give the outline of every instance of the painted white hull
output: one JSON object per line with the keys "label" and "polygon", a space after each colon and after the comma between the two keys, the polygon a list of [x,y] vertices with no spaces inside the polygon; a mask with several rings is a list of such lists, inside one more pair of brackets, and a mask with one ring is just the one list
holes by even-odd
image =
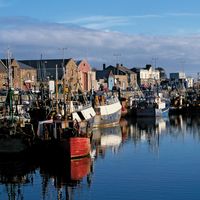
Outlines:
{"label": "painted white hull", "polygon": [[93,127],[109,126],[115,124],[119,123],[119,121],[121,117],[121,105],[119,101],[116,101],[111,104],[110,104],[99,106],[95,108],[96,112],[96,114],[94,118],[94,125]]}

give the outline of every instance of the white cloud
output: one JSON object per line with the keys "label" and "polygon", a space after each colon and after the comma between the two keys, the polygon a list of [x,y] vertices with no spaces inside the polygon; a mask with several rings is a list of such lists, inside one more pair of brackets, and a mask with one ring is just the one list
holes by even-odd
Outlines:
{"label": "white cloud", "polygon": [[159,15],[155,15],[151,14],[153,15],[145,15],[127,16],[97,16],[83,17],[75,19],[62,21],[59,23],[67,23],[78,24],[83,27],[87,28],[96,29],[109,29],[113,27],[129,25],[132,24],[133,26],[135,18],[136,19],[142,19],[147,18],[147,19],[151,18],[155,18],[162,17]]}
{"label": "white cloud", "polygon": [[200,13],[191,13],[187,12],[189,13],[185,12],[179,12],[175,13],[169,13],[165,15],[168,16],[181,17],[199,17],[200,15]]}
{"label": "white cloud", "polygon": [[198,71],[197,67],[200,62],[199,56],[200,46],[200,35],[182,36],[158,36],[136,35],[127,35],[114,32],[107,32],[94,30],[78,27],[55,24],[47,24],[43,25],[42,23],[25,23],[27,25],[15,26],[13,21],[12,28],[4,27],[0,29],[0,44],[2,57],[4,56],[6,48],[9,46],[16,59],[38,59],[43,52],[46,58],[55,58],[62,57],[62,53],[57,49],[60,48],[67,47],[66,53],[66,57],[81,58],[88,58],[89,62],[95,67],[100,67],[103,62],[110,64],[116,64],[115,52],[120,53],[119,62],[130,67],[138,66],[142,67],[146,64],[151,62],[153,57],[158,57],[158,65],[165,67],[167,71],[176,71],[180,70],[180,59],[185,59],[185,71],[188,70],[186,66],[190,67],[190,71]]}

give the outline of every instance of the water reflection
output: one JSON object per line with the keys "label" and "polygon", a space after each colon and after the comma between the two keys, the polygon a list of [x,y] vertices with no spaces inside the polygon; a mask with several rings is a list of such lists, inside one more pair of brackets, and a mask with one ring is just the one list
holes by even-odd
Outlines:
{"label": "water reflection", "polygon": [[86,157],[78,159],[72,159],[72,160],[65,158],[58,157],[57,159],[53,158],[55,159],[50,158],[43,160],[40,164],[40,172],[42,179],[42,193],[43,199],[48,196],[51,191],[48,187],[53,185],[56,189],[57,193],[57,197],[58,199],[64,196],[67,197],[64,199],[72,199],[75,189],[77,190],[78,189],[82,190],[81,185],[84,182],[86,182],[88,188],[91,184],[91,178],[93,171],[93,165],[92,161],[90,157]]}
{"label": "water reflection", "polygon": [[179,137],[183,138],[188,134],[192,134],[194,138],[198,139],[199,142],[200,138],[200,117],[196,115],[185,116],[179,115],[172,115],[166,118],[147,118],[127,119],[128,126],[127,133],[129,140],[131,140],[136,145],[139,143],[143,142],[147,142],[151,147],[151,148],[155,150],[155,149],[159,148],[159,142],[161,138],[165,136],[169,136],[173,138],[177,138]]}
{"label": "water reflection", "polygon": [[143,118],[131,119],[127,119],[128,127],[126,135],[127,135],[129,141],[133,142],[135,148],[137,148],[137,147],[139,144],[144,143],[148,144],[149,150],[150,150],[154,152],[158,152],[159,148],[159,143],[160,135],[166,131],[168,124],[168,118],[158,118],[151,117],[147,118]]}
{"label": "water reflection", "polygon": [[117,153],[119,151],[121,143],[122,143],[122,135],[121,126],[119,125],[112,127],[101,128],[95,129],[93,130],[92,145],[92,156],[96,158],[100,157],[103,158],[105,157],[106,151],[107,150],[111,149],[113,153]]}
{"label": "water reflection", "polygon": [[33,179],[36,167],[37,167],[35,163],[31,160],[27,154],[25,154],[18,156],[10,157],[10,155],[6,156],[0,156],[0,183],[4,188],[5,193],[4,195],[5,199],[13,200],[18,199],[24,199],[23,188],[27,185],[32,185],[33,183]]}
{"label": "water reflection", "polygon": [[170,126],[169,127],[169,132],[171,136],[176,137],[183,137],[187,134],[192,134],[194,138],[198,139],[199,142],[200,138],[200,118],[198,115],[194,115],[186,116],[179,115],[177,116],[170,116],[169,121]]}
{"label": "water reflection", "polygon": [[78,194],[82,195],[88,192],[91,188],[93,184],[94,166],[96,161],[105,157],[108,152],[117,155],[123,147],[131,144],[135,148],[140,148],[142,145],[149,150],[151,154],[156,152],[157,153],[162,145],[161,139],[162,140],[167,137],[174,138],[185,138],[188,134],[193,136],[196,141],[200,142],[200,118],[197,116],[184,116],[178,115],[167,118],[156,118],[121,119],[120,125],[112,127],[95,129],[93,132],[92,142],[91,140],[92,147],[91,156],[75,160],[70,160],[64,157],[38,154],[31,153],[31,155],[27,155],[17,158],[0,158],[0,199],[28,199],[31,194],[23,188],[29,188],[29,191],[36,186],[34,199],[75,199]]}

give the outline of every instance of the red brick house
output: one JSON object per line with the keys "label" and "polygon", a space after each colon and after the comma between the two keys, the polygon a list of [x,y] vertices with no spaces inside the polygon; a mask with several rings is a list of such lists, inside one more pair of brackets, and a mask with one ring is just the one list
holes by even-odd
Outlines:
{"label": "red brick house", "polygon": [[89,91],[91,88],[91,80],[92,82],[91,73],[91,69],[90,64],[86,61],[88,60],[83,59],[85,60],[81,60],[76,62],[78,69],[80,79],[80,83],[82,87],[83,90],[85,91]]}

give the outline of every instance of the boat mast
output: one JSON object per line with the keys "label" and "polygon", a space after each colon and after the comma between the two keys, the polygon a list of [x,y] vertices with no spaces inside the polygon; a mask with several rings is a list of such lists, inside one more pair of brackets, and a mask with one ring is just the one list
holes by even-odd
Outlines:
{"label": "boat mast", "polygon": [[9,114],[11,117],[11,123],[13,123],[13,98],[14,91],[13,84],[13,70],[11,64],[11,53],[9,49],[8,48],[7,54],[8,64],[7,62],[8,66],[8,90],[7,101],[9,108]]}
{"label": "boat mast", "polygon": [[62,62],[63,68],[63,96],[64,110],[64,118],[66,118],[66,72],[64,62],[64,58],[63,60],[63,64]]}
{"label": "boat mast", "polygon": [[56,113],[58,113],[58,77],[57,64],[56,65],[56,83],[55,81],[56,87],[55,86],[56,91]]}
{"label": "boat mast", "polygon": [[12,74],[11,59],[11,53],[9,49],[8,49],[7,53],[8,67],[8,86],[9,90],[11,88],[13,88],[13,79]]}

